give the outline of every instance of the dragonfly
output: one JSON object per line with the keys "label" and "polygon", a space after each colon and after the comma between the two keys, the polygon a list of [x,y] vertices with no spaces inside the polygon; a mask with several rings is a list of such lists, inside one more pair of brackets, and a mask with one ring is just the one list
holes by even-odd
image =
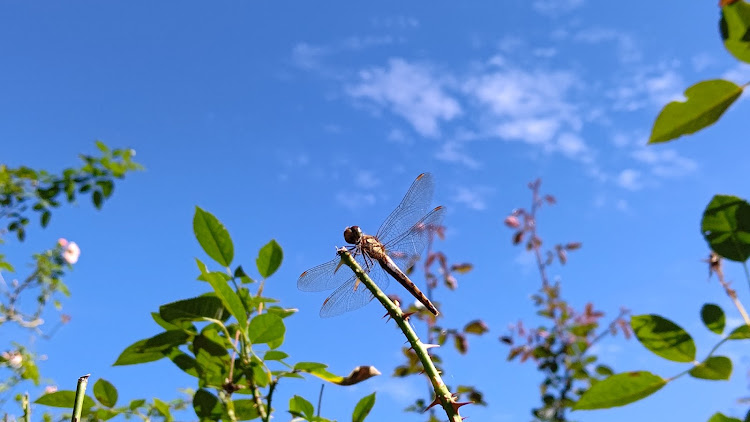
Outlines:
{"label": "dragonfly", "polygon": [[[349,226],[344,231],[344,240],[351,245],[346,248],[363,270],[383,290],[387,289],[391,277],[395,279],[433,314],[438,315],[437,309],[405,273],[418,261],[432,234],[439,228],[445,213],[445,208],[441,206],[429,210],[434,191],[434,180],[431,174],[423,173],[417,177],[400,203],[382,224],[374,236],[364,234],[359,226]],[[375,297],[347,268],[341,268],[341,258],[337,257],[330,261],[312,268],[302,273],[297,282],[298,289],[304,291],[320,291],[336,289],[324,302],[320,312],[320,317],[331,317],[361,308]]]}

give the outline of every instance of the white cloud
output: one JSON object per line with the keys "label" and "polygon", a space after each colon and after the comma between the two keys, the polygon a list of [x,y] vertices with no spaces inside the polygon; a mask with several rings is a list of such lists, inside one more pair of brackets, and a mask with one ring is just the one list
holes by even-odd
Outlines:
{"label": "white cloud", "polygon": [[477,187],[473,188],[463,187],[459,187],[453,198],[455,202],[463,204],[470,209],[480,211],[486,209],[486,203],[485,198],[489,193],[491,189],[484,187]]}
{"label": "white cloud", "polygon": [[613,42],[616,46],[617,58],[622,63],[633,63],[639,61],[642,55],[634,38],[630,35],[624,32],[608,28],[593,27],[581,30],[573,35],[572,38],[575,41],[588,44],[599,44],[607,42]]}
{"label": "white cloud", "polygon": [[318,67],[322,58],[329,53],[329,50],[326,48],[305,43],[299,43],[292,48],[292,62],[299,67],[306,69],[314,69]]}
{"label": "white cloud", "polygon": [[738,63],[730,69],[725,72],[722,76],[722,78],[733,82],[739,84],[744,84],[750,81],[750,65],[743,63]]}
{"label": "white cloud", "polygon": [[336,196],[336,201],[345,207],[349,209],[356,209],[373,205],[376,201],[375,195],[370,193],[346,192],[339,192]]}
{"label": "white cloud", "polygon": [[619,186],[625,189],[633,191],[643,188],[640,182],[641,174],[639,171],[632,169],[626,169],[621,171],[617,177],[616,181]]}
{"label": "white cloud", "polygon": [[557,138],[555,150],[559,151],[564,155],[572,159],[578,159],[585,162],[589,162],[593,160],[589,149],[582,138],[575,134],[571,133],[564,133]]}
{"label": "white cloud", "polygon": [[435,155],[437,159],[447,162],[462,164],[470,168],[475,169],[480,167],[480,163],[465,152],[462,142],[454,141],[449,141],[444,143]]}
{"label": "white cloud", "polygon": [[621,111],[634,111],[649,106],[659,109],[672,101],[684,99],[682,93],[686,87],[682,78],[676,70],[677,64],[663,64],[654,68],[636,71],[636,73],[619,82],[619,86],[611,90],[607,95],[614,100],[613,109]]}
{"label": "white cloud", "polygon": [[662,177],[678,177],[692,172],[697,169],[698,165],[694,160],[682,156],[672,149],[658,149],[652,146],[644,146],[632,152],[632,157],[638,161],[649,165],[653,174]]}
{"label": "white cloud", "polygon": [[567,12],[582,6],[585,0],[537,0],[532,3],[533,8],[538,12],[547,15],[556,15],[563,12]]}
{"label": "white cloud", "polygon": [[386,68],[373,68],[359,72],[359,81],[347,89],[347,93],[353,98],[372,102],[381,108],[385,108],[407,120],[420,135],[427,137],[436,137],[440,135],[440,121],[451,121],[463,112],[458,102],[446,92],[446,82],[437,77],[427,65],[413,64],[401,59],[391,59]]}
{"label": "white cloud", "polygon": [[360,171],[356,174],[354,182],[358,187],[366,189],[371,189],[377,186],[381,183],[374,173],[370,171],[362,170],[364,171]]}

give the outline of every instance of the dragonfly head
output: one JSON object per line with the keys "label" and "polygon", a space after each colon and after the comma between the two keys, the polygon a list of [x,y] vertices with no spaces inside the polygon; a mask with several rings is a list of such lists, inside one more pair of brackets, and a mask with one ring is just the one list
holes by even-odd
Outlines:
{"label": "dragonfly head", "polygon": [[344,234],[344,238],[347,243],[352,244],[358,244],[363,234],[359,226],[350,226],[345,229]]}

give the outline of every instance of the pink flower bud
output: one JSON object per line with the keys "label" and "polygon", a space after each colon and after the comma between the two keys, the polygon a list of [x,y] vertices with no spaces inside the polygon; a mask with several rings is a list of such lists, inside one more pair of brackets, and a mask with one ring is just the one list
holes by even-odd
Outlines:
{"label": "pink flower bud", "polygon": [[48,385],[50,386],[45,387],[44,393],[46,394],[50,394],[58,391],[58,389],[57,387],[53,385]]}
{"label": "pink flower bud", "polygon": [[64,248],[65,247],[68,245],[68,241],[64,238],[59,238],[57,244]]}
{"label": "pink flower bud", "polygon": [[506,217],[504,221],[505,225],[511,228],[516,228],[520,227],[520,223],[517,217],[513,215],[509,215],[511,216]]}

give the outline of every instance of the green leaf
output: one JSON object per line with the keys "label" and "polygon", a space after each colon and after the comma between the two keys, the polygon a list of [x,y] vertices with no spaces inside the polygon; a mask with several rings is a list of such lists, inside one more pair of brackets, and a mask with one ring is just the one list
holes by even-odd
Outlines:
{"label": "green leaf", "polygon": [[717,412],[707,421],[710,422],[743,422],[739,419],[725,416],[721,413]]}
{"label": "green leaf", "polygon": [[684,93],[687,100],[683,102],[673,101],[666,105],[659,114],[654,124],[648,144],[669,141],[698,131],[716,122],[726,110],[743,92],[743,88],[731,82],[719,79],[700,82],[688,88]]}
{"label": "green leaf", "polygon": [[285,331],[285,326],[281,317],[275,314],[265,313],[253,317],[248,326],[248,334],[251,344],[272,343],[284,338]]}
{"label": "green leaf", "polygon": [[239,297],[229,285],[226,280],[214,273],[203,273],[202,276],[212,287],[217,297],[219,297],[224,306],[236,319],[243,334],[247,334],[247,313],[245,308]]}
{"label": "green leaf", "polygon": [[103,196],[102,192],[98,191],[95,191],[92,196],[93,203],[96,209],[101,209],[101,207],[103,203]]}
{"label": "green leaf", "polygon": [[201,321],[206,318],[223,320],[225,308],[220,298],[213,296],[202,296],[194,298],[177,301],[161,306],[159,310],[159,314],[163,320],[168,322],[181,321]]}
{"label": "green leaf", "polygon": [[658,376],[646,371],[634,371],[614,375],[592,385],[573,406],[573,410],[587,410],[608,408],[626,405],[646,397],[661,389],[668,382]]}
{"label": "green leaf", "polygon": [[736,58],[750,64],[750,5],[744,1],[739,1],[722,7],[720,23],[720,32],[726,49]]}
{"label": "green leaf", "polygon": [[[37,399],[34,403],[49,406],[71,409],[74,407],[75,399],[75,391],[57,391],[57,392],[46,394]],[[96,405],[93,399],[88,396],[84,396],[83,407],[85,409],[90,409]]]}
{"label": "green leaf", "polygon": [[200,389],[194,394],[193,401],[193,407],[196,414],[200,419],[200,421],[218,421],[222,415],[222,406],[218,398],[211,393],[204,389]]}
{"label": "green leaf", "polygon": [[272,240],[262,248],[259,252],[258,258],[256,260],[256,264],[260,274],[264,279],[269,277],[280,267],[283,257],[283,252],[281,246],[274,240]]}
{"label": "green leaf", "polygon": [[48,210],[46,210],[42,213],[41,218],[41,226],[46,228],[51,218],[51,212]]}
{"label": "green leaf", "polygon": [[214,216],[197,206],[193,221],[193,227],[196,238],[207,255],[223,266],[229,266],[233,259],[234,250],[231,238],[225,226]]}
{"label": "green leaf", "polygon": [[750,326],[746,325],[743,325],[736,328],[732,331],[728,337],[728,339],[734,340],[737,339],[750,339]]}
{"label": "green leaf", "polygon": [[106,407],[112,408],[117,404],[118,394],[117,390],[111,383],[104,379],[100,379],[94,384],[93,391],[94,395],[99,402]]}
{"label": "green leaf", "polygon": [[631,317],[631,326],[637,339],[648,349],[654,353],[666,359],[678,362],[692,362],[695,358],[696,348],[693,340],[687,332],[674,323],[660,316],[651,314],[652,315],[637,315]]}
{"label": "green leaf", "polygon": [[118,366],[145,363],[155,361],[164,358],[165,354],[161,351],[158,350],[144,351],[145,344],[149,339],[144,339],[130,345],[120,354],[113,366]]}
{"label": "green leaf", "polygon": [[233,400],[235,414],[235,418],[240,421],[251,420],[255,419],[259,417],[258,413],[257,408],[253,400],[245,399],[240,399],[236,400]]}
{"label": "green leaf", "polygon": [[718,305],[712,304],[704,304],[701,310],[701,318],[705,326],[711,331],[717,334],[722,334],[725,326],[725,315],[722,309]]}
{"label": "green leaf", "polygon": [[170,405],[167,403],[158,399],[159,398],[154,398],[153,406],[162,416],[166,417],[167,422],[168,421],[172,420],[172,418],[170,410]]}
{"label": "green leaf", "polygon": [[339,385],[353,385],[364,381],[370,378],[381,374],[374,366],[358,366],[354,368],[350,374],[345,377],[336,375],[326,370],[327,365],[313,362],[300,362],[294,365],[294,370],[298,372],[305,372],[324,380]]}
{"label": "green leaf", "polygon": [[727,380],[730,378],[732,371],[732,362],[729,358],[722,356],[712,356],[694,367],[689,371],[690,375],[696,378],[711,380]]}
{"label": "green leaf", "polygon": [[264,361],[275,360],[280,361],[289,357],[290,356],[286,353],[281,351],[275,350],[268,350],[264,355],[263,359]]}
{"label": "green leaf", "polygon": [[735,261],[742,262],[747,260],[750,255],[750,204],[736,196],[722,195],[716,195],[712,199],[703,214],[701,225],[702,232],[711,249],[723,257]]}
{"label": "green leaf", "polygon": [[375,392],[369,395],[362,398],[357,404],[353,412],[352,419],[353,422],[361,422],[365,420],[366,416],[368,416],[375,403]]}
{"label": "green leaf", "polygon": [[289,402],[289,411],[292,415],[300,417],[304,417],[308,420],[312,419],[314,415],[314,408],[312,404],[301,396],[294,395]]}

